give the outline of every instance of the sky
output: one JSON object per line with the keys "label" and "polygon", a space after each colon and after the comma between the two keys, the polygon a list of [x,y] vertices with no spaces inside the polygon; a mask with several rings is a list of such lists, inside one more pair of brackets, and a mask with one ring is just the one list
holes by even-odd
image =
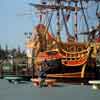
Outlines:
{"label": "sky", "polygon": [[5,45],[8,45],[8,48],[17,48],[19,45],[21,48],[25,48],[25,37],[24,32],[31,32],[32,30],[32,28],[35,22],[36,22],[35,19],[36,18],[32,18],[35,16],[29,15],[22,15],[25,13],[31,13],[33,9],[32,8],[30,5],[27,4],[31,2],[36,2],[39,0],[0,0],[0,41],[1,47],[3,47],[4,49]]}
{"label": "sky", "polygon": [[[8,48],[16,48],[20,46],[23,50],[25,47],[25,38],[26,38],[24,34],[26,32],[32,32],[32,30],[35,24],[38,23],[36,17],[34,13],[33,15],[34,9],[27,3],[36,3],[40,0],[0,0],[0,41],[1,47],[5,48],[5,45],[8,45]],[[24,15],[24,13],[32,13],[32,15]]]}

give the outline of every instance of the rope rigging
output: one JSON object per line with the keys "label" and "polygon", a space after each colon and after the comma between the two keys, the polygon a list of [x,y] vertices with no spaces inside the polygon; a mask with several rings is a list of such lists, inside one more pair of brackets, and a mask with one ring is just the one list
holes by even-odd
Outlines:
{"label": "rope rigging", "polygon": [[[65,18],[63,9],[61,9],[61,12],[63,19],[66,31],[66,33],[69,39],[70,36],[67,25]],[[67,15],[67,16],[68,17],[70,14]],[[70,12],[69,11],[69,13],[70,13]],[[67,21],[68,23],[68,20]]]}
{"label": "rope rigging", "polygon": [[98,19],[100,25],[100,11],[99,10],[100,6],[100,2],[97,2],[96,14],[96,15]]}
{"label": "rope rigging", "polygon": [[90,39],[89,27],[86,16],[84,10],[83,5],[81,0],[80,1],[80,3],[82,11],[84,18],[87,30],[89,34],[88,39],[89,41]]}

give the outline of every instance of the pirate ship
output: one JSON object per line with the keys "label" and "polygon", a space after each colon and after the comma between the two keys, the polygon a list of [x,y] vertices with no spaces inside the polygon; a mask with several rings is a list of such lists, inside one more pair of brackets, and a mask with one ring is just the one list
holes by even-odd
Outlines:
{"label": "pirate ship", "polygon": [[[41,4],[36,4],[30,3],[30,5],[34,7],[39,11],[40,17],[40,21],[39,23],[34,29],[32,37],[26,44],[27,48],[31,48],[32,50],[33,55],[32,58],[34,58],[34,72],[37,77],[39,69],[44,63],[44,68],[47,74],[47,77],[56,78],[81,78],[81,79],[86,78],[95,78],[96,57],[96,50],[97,52],[96,45],[97,47],[96,42],[97,38],[94,38],[94,35],[98,32],[100,32],[100,28],[97,27],[91,31],[89,31],[89,25],[88,25],[86,16],[84,8],[85,9],[86,9],[83,5],[85,2],[85,5],[93,1],[89,0],[50,0],[46,1],[42,0]],[[80,23],[78,19],[79,17],[78,11],[79,13],[81,10],[82,14],[87,31],[85,32],[79,33],[78,30],[78,23]],[[80,42],[78,36],[80,34],[87,34],[87,41]],[[70,32],[68,26],[72,26],[70,25],[74,23],[74,30],[73,34]],[[74,15],[74,20],[69,24],[70,17],[73,15]],[[66,41],[62,41],[64,40],[61,38],[64,33],[64,38],[66,34],[67,36]],[[98,3],[96,4],[100,3],[99,0],[94,0],[93,2]],[[98,8],[97,11],[98,14],[100,14],[100,12],[98,13]],[[52,31],[49,30],[51,29]]]}

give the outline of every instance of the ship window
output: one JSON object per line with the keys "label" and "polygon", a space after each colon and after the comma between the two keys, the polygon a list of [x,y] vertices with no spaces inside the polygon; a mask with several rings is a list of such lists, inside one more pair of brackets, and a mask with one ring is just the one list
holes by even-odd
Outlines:
{"label": "ship window", "polygon": [[57,54],[57,51],[48,51],[47,54],[49,55],[53,55]]}
{"label": "ship window", "polygon": [[82,48],[78,47],[78,51],[81,51],[81,49]]}
{"label": "ship window", "polygon": [[76,58],[77,61],[79,58]]}
{"label": "ship window", "polygon": [[70,58],[67,58],[67,60],[70,60]]}
{"label": "ship window", "polygon": [[71,57],[74,57],[74,54],[72,54]]}
{"label": "ship window", "polygon": [[72,60],[75,60],[75,58],[72,58]]}

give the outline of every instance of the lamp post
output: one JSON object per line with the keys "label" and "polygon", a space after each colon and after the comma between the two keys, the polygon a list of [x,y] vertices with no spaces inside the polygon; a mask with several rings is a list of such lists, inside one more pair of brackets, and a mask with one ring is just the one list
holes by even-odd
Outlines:
{"label": "lamp post", "polygon": [[[32,52],[31,48],[29,48],[26,46],[26,52],[27,58],[27,70],[28,72],[28,68],[30,68],[32,66],[31,61],[31,56],[32,56],[31,52]],[[31,39],[32,33],[30,32],[25,32],[24,34],[26,39],[25,42],[26,40],[25,45],[26,45],[27,45],[27,44]],[[27,74],[28,74],[29,73],[27,73]]]}

